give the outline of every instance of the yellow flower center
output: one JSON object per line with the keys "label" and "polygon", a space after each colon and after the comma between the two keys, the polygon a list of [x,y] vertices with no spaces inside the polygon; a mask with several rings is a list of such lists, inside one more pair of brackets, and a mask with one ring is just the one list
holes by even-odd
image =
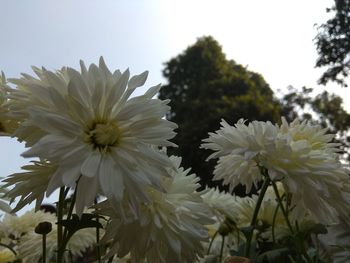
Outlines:
{"label": "yellow flower center", "polygon": [[11,262],[16,260],[16,257],[14,253],[10,250],[6,248],[4,249],[0,252],[0,262]]}
{"label": "yellow flower center", "polygon": [[107,123],[99,122],[95,122],[91,127],[87,133],[87,141],[93,144],[95,148],[99,148],[101,150],[105,150],[112,146],[116,146],[119,142],[121,133],[116,123],[112,122]]}

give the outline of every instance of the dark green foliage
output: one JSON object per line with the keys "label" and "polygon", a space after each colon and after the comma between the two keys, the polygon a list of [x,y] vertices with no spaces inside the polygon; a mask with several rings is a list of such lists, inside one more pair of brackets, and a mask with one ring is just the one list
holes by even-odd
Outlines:
{"label": "dark green foliage", "polygon": [[321,94],[316,96],[312,101],[312,106],[313,110],[319,114],[320,121],[323,126],[331,128],[334,132],[339,131],[343,131],[347,130],[350,126],[350,115],[344,110],[342,106],[343,102],[342,98],[334,94],[331,94],[326,91]]}
{"label": "dark green foliage", "polygon": [[100,223],[96,220],[99,216],[94,214],[88,214],[86,213],[82,214],[81,218],[79,218],[79,216],[75,214],[73,214],[71,219],[69,220],[62,220],[56,224],[60,224],[65,227],[68,231],[69,238],[70,237],[76,232],[82,229],[87,228],[103,228],[102,224]]}
{"label": "dark green foliage", "polygon": [[192,167],[193,171],[201,178],[202,185],[208,185],[213,186],[217,184],[211,181],[213,169],[216,161],[205,161],[211,152],[199,148],[202,140],[208,137],[208,132],[213,132],[218,129],[222,118],[233,125],[238,119],[243,118],[249,121],[258,120],[275,122],[279,120],[280,107],[279,103],[273,96],[272,91],[261,75],[248,70],[232,60],[227,60],[219,44],[211,37],[201,37],[194,45],[189,47],[181,54],[165,63],[164,75],[168,82],[161,90],[159,95],[160,99],[171,99],[170,105],[172,109],[166,118],[178,124],[178,134],[174,140],[179,147],[175,149],[170,149],[170,153],[183,157],[183,166]]}
{"label": "dark green foliage", "polygon": [[288,255],[290,255],[293,253],[290,248],[284,247],[280,248],[278,248],[267,251],[263,253],[258,256],[256,262],[259,263],[271,263],[286,262],[291,262],[288,257]]}
{"label": "dark green foliage", "polygon": [[[205,161],[212,152],[199,148],[203,139],[208,138],[208,132],[213,132],[220,128],[220,119],[225,119],[228,123],[234,124],[241,118],[251,121],[255,120],[280,122],[280,117],[284,116],[290,122],[297,118],[321,123],[324,127],[330,127],[332,133],[338,133],[338,138],[343,144],[343,148],[350,144],[346,135],[350,125],[350,115],[343,109],[342,100],[339,96],[325,92],[313,98],[311,88],[303,88],[302,93],[291,87],[288,92],[279,100],[274,97],[273,92],[260,74],[251,71],[231,60],[226,59],[219,44],[211,37],[203,37],[176,57],[165,63],[164,76],[168,80],[168,84],[162,87],[159,95],[160,99],[170,99],[171,112],[167,115],[168,119],[178,124],[178,133],[173,141],[180,147],[169,149],[169,153],[183,157],[183,166],[187,168],[192,167],[192,171],[196,173],[201,179],[202,186],[220,186],[220,182],[212,182],[212,173],[217,160]],[[240,187],[235,192],[240,195],[244,195],[244,189]]]}
{"label": "dark green foliage", "polygon": [[345,158],[350,162],[350,157],[348,153],[350,148],[350,139],[349,135],[350,123],[350,114],[344,110],[343,105],[343,99],[335,94],[331,94],[326,91],[318,95],[314,98],[311,103],[312,108],[318,115],[319,121],[324,127],[328,127],[331,133],[337,133],[337,137],[336,140],[341,143],[341,147],[340,147],[343,152]]}
{"label": "dark green foliage", "polygon": [[330,80],[337,82],[343,86],[347,86],[344,79],[348,76],[350,65],[350,22],[350,0],[335,0],[335,5],[326,11],[334,13],[334,17],[328,20],[326,23],[319,26],[317,35],[315,39],[316,46],[319,56],[316,62],[316,67],[321,67],[325,66],[329,68],[324,72],[319,81],[321,84],[325,84]]}
{"label": "dark green foliage", "polygon": [[297,118],[302,119],[311,119],[311,117],[308,113],[303,111],[306,106],[310,104],[312,99],[311,100],[310,94],[313,90],[310,88],[303,87],[301,92],[298,91],[298,90],[291,86],[289,86],[288,89],[288,93],[283,95],[281,102],[282,107],[281,108],[281,116],[283,116],[286,118],[288,122],[290,122]]}

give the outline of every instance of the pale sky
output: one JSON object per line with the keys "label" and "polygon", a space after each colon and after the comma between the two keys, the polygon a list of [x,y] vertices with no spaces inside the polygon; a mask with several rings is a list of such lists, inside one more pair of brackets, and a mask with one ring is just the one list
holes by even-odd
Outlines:
{"label": "pale sky", "polygon": [[[111,70],[129,68],[132,74],[137,74],[146,70],[150,71],[145,87],[165,82],[161,74],[163,63],[176,56],[190,45],[194,44],[197,38],[206,35],[212,35],[222,46],[228,58],[246,66],[251,70],[262,74],[273,90],[285,90],[287,86],[291,85],[297,88],[304,86],[315,88],[319,93],[325,89],[316,84],[322,70],[314,68],[317,55],[313,40],[316,34],[315,23],[323,23],[329,16],[324,9],[333,5],[334,0],[176,0],[63,0],[59,1],[47,0],[0,0],[1,7],[0,26],[0,70],[4,71],[7,77],[19,77],[22,72],[33,74],[30,65],[44,66],[48,69],[54,70],[64,66],[78,67],[80,58],[87,64],[98,63],[98,58],[102,55]],[[20,171],[20,167],[28,162],[18,155],[25,150],[20,144],[7,138],[0,138],[1,176]],[[327,88],[340,94],[347,104],[346,108],[350,111],[350,88],[344,89],[337,88],[335,84],[329,84]]]}

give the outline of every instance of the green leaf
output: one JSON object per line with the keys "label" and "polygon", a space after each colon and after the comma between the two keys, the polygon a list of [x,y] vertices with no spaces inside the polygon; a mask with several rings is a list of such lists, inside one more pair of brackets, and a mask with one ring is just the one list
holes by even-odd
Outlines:
{"label": "green leaf", "polygon": [[80,219],[79,216],[75,214],[73,214],[71,219],[69,220],[62,220],[56,224],[60,224],[63,226],[68,229],[68,230],[71,235],[81,229],[88,228],[103,228],[102,224],[96,221],[97,215],[84,213],[84,215],[83,213]]}
{"label": "green leaf", "polygon": [[325,225],[321,224],[315,224],[309,228],[308,231],[309,233],[318,234],[327,234],[328,232],[328,231]]}
{"label": "green leaf", "polygon": [[248,227],[244,227],[240,228],[241,232],[243,233],[246,238],[248,238],[248,237],[250,234],[254,229],[254,227],[252,226],[246,226]]}
{"label": "green leaf", "polygon": [[270,263],[277,262],[275,263],[282,262],[283,262],[283,257],[287,255],[291,252],[289,248],[280,248],[272,250],[263,253],[259,255],[257,259],[257,263],[269,262]]}
{"label": "green leaf", "polygon": [[218,255],[209,255],[204,258],[204,263],[218,263],[219,257]]}
{"label": "green leaf", "polygon": [[238,250],[230,250],[230,255],[233,256],[244,256],[245,248],[246,243],[242,243],[238,246]]}

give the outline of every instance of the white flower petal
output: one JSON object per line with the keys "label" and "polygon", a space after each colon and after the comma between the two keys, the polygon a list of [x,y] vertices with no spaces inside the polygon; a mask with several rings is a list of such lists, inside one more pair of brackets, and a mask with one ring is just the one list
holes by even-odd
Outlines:
{"label": "white flower petal", "polygon": [[76,212],[79,217],[81,216],[83,212],[85,207],[88,206],[92,205],[97,195],[99,187],[98,181],[98,177],[88,178],[84,176],[82,176],[79,180],[77,188],[76,201]]}
{"label": "white flower petal", "polygon": [[122,199],[124,192],[124,186],[123,181],[122,174],[118,168],[115,164],[113,159],[109,156],[103,156],[100,166],[99,170],[99,174],[100,184],[103,191],[106,195],[108,197],[114,197],[118,202]]}
{"label": "white flower petal", "polygon": [[81,174],[84,176],[91,177],[89,178],[97,176],[99,168],[101,161],[101,154],[97,151],[92,151],[87,158],[86,158],[81,167]]}

